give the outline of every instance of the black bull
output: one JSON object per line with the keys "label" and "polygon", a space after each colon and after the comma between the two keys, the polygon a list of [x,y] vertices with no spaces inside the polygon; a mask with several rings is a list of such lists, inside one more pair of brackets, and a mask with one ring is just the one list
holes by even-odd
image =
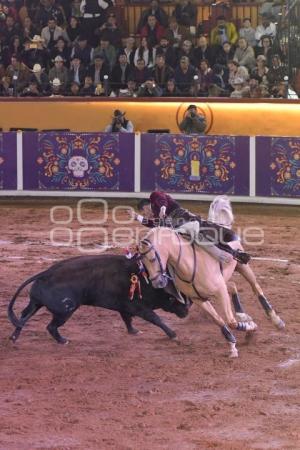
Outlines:
{"label": "black bull", "polygon": [[[44,305],[54,316],[46,328],[52,336],[59,343],[67,343],[66,339],[60,335],[57,328],[64,324],[81,305],[87,305],[101,307],[119,312],[130,334],[135,334],[139,331],[132,327],[132,316],[138,316],[161,328],[170,338],[176,337],[175,332],[168,327],[153,310],[160,308],[166,311],[174,313],[179,317],[185,317],[188,313],[188,306],[181,303],[161,289],[155,289],[141,277],[142,300],[135,296],[132,302],[129,298],[130,280],[132,273],[138,273],[138,265],[134,259],[130,260],[124,256],[114,255],[101,255],[97,256],[82,256],[65,260],[53,265],[49,269],[34,276],[25,281],[17,290],[8,307],[8,317],[16,328],[11,337],[13,341],[17,340],[25,323]],[[14,303],[23,288],[33,281],[30,291],[30,301],[21,314],[21,319],[17,318],[13,310]]]}

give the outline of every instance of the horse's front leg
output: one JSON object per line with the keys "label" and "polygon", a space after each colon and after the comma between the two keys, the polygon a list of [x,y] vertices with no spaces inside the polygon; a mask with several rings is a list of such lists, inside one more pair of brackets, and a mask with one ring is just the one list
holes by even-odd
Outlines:
{"label": "horse's front leg", "polygon": [[267,316],[271,321],[278,329],[282,329],[285,327],[285,323],[275,311],[270,303],[264,294],[262,289],[258,282],[254,273],[251,267],[247,264],[242,264],[238,263],[236,269],[246,280],[250,285],[254,293],[257,297]]}
{"label": "horse's front leg", "polygon": [[212,319],[221,329],[221,331],[223,335],[229,344],[230,347],[230,351],[229,356],[232,357],[238,357],[238,351],[236,347],[236,339],[227,326],[222,318],[217,312],[213,306],[209,301],[201,301],[201,304],[200,302],[202,308]]}

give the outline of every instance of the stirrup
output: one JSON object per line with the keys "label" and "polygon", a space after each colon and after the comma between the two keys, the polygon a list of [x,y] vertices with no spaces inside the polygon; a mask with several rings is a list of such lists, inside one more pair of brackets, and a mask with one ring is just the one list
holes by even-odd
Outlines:
{"label": "stirrup", "polygon": [[235,250],[233,254],[234,259],[235,259],[242,264],[246,264],[250,261],[251,257],[249,254],[240,250]]}

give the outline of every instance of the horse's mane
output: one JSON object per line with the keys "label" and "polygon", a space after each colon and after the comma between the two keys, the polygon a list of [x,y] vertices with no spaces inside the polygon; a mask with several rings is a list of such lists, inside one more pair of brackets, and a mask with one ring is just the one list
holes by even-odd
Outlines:
{"label": "horse's mane", "polygon": [[208,218],[209,221],[217,224],[231,229],[232,225],[234,221],[234,217],[231,205],[230,198],[225,195],[221,195],[216,197],[210,205],[209,209]]}

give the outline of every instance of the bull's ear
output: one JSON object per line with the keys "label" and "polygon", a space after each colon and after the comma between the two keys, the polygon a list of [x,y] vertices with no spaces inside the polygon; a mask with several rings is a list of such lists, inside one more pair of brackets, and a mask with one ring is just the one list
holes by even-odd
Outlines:
{"label": "bull's ear", "polygon": [[185,304],[186,304],[184,299],[176,287],[173,281],[171,280],[169,280],[167,285],[164,289],[165,291],[173,297],[175,297],[180,303]]}

